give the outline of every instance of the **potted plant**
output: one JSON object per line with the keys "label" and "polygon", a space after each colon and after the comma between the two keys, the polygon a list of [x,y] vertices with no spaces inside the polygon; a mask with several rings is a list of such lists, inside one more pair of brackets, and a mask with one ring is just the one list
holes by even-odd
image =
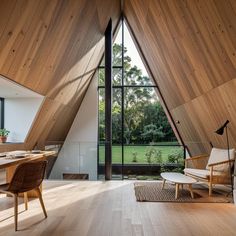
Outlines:
{"label": "potted plant", "polygon": [[0,143],[5,143],[7,139],[7,137],[10,132],[10,131],[4,128],[5,129],[0,129]]}

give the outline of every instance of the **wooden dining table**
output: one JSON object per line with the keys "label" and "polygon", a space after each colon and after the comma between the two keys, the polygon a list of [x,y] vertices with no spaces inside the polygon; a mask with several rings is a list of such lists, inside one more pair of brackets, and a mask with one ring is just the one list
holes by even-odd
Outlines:
{"label": "wooden dining table", "polygon": [[[32,161],[46,160],[51,157],[53,157],[57,154],[56,153],[55,151],[40,151],[40,153],[37,153],[25,152],[25,156],[20,158],[14,157],[13,152],[6,152],[6,157],[0,157],[0,169],[5,169],[6,171],[6,183],[9,183],[11,180],[18,165],[25,162]],[[37,193],[33,190],[27,193],[28,197],[37,197]],[[0,153],[1,156],[3,154],[1,153]],[[41,189],[42,191],[42,187],[41,185]]]}

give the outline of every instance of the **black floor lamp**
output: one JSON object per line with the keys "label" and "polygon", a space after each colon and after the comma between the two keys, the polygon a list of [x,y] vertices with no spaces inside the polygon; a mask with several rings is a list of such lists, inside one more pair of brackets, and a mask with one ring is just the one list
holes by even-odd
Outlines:
{"label": "black floor lamp", "polygon": [[232,194],[233,192],[233,185],[232,174],[232,170],[230,160],[229,142],[227,129],[228,123],[229,125],[229,120],[227,120],[220,128],[215,131],[215,133],[219,134],[217,135],[223,135],[224,133],[224,129],[226,132],[226,137],[227,145],[228,153],[229,169],[230,174],[231,186]]}

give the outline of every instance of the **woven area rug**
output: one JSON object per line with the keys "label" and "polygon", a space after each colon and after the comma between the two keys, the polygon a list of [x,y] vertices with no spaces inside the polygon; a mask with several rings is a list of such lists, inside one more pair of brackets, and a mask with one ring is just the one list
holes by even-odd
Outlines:
{"label": "woven area rug", "polygon": [[134,187],[136,199],[137,201],[160,202],[178,202],[185,203],[183,202],[190,203],[229,203],[233,202],[232,197],[226,197],[227,193],[219,190],[213,190],[213,193],[211,197],[208,196],[208,188],[207,188],[201,184],[193,184],[194,199],[192,199],[189,191],[185,185],[183,189],[179,188],[179,195],[178,199],[175,199],[175,184],[165,183],[165,188],[161,191],[162,182],[135,182]]}

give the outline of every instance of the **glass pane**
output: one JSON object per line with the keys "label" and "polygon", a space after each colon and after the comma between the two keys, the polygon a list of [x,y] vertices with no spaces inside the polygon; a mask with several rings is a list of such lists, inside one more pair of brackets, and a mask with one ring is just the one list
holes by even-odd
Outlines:
{"label": "glass pane", "polygon": [[99,68],[98,71],[98,85],[101,86],[105,86],[105,69],[103,68]]}
{"label": "glass pane", "polygon": [[113,68],[113,81],[112,85],[115,86],[117,86],[118,84],[118,86],[122,84],[122,69],[118,68]]}
{"label": "glass pane", "polygon": [[115,179],[122,179],[122,146],[120,145],[115,145],[115,143],[112,147],[112,178]]}
{"label": "glass pane", "polygon": [[177,145],[175,146],[171,144],[164,145],[163,143],[159,143],[161,144],[151,145],[144,145],[140,144],[134,145],[127,145],[124,147],[124,151],[125,157],[124,162],[130,164],[134,163],[143,164],[161,164],[166,163],[164,164],[177,163],[182,164],[182,163],[184,156],[183,148],[181,146]]}
{"label": "glass pane", "polygon": [[121,89],[117,88],[113,89],[113,96],[112,113],[112,130],[113,144],[117,145],[122,143],[122,118],[121,114],[122,98],[122,94]]}
{"label": "glass pane", "polygon": [[[124,88],[124,136],[125,140],[124,155],[124,173],[126,178],[149,179],[154,177],[157,178],[161,171],[162,166],[166,166],[169,160],[169,155],[173,154],[173,156],[177,155],[183,161],[183,151],[181,154],[177,153],[179,146],[171,146],[176,144],[176,139],[162,107],[155,92],[154,88],[139,87],[137,88]],[[172,170],[176,164],[171,163]],[[172,157],[176,160],[177,157]]]}
{"label": "glass pane", "polygon": [[127,27],[125,23],[124,26],[124,72],[125,70],[124,77],[124,84],[127,85],[154,85],[154,84],[151,79],[150,79],[142,61],[138,51],[135,45]]}
{"label": "glass pane", "polygon": [[125,70],[124,75],[124,85],[130,85],[135,86],[133,85],[146,86],[150,86],[154,85],[150,78],[149,77],[142,74],[142,70],[136,66],[126,66],[129,68]]}
{"label": "glass pane", "polygon": [[98,161],[98,179],[100,180],[104,180],[105,178],[105,146],[104,142],[99,142],[98,149],[99,160]]}
{"label": "glass pane", "polygon": [[154,145],[145,145],[139,144],[133,145],[126,145],[124,148],[124,179],[137,179],[141,180],[156,179],[160,179],[160,173],[163,172],[172,172],[170,171],[179,172],[183,172],[184,164],[184,150],[182,146],[177,145],[175,146],[171,144],[164,145],[162,143]]}
{"label": "glass pane", "polygon": [[177,141],[163,109],[155,92],[155,88],[145,87],[139,87],[137,88],[125,88],[124,91],[124,136],[126,144],[151,144],[159,142],[168,142]]}
{"label": "glass pane", "polygon": [[119,88],[114,88],[113,91],[113,97],[112,116],[112,134],[113,138],[112,157],[112,171],[113,179],[122,179],[122,145],[121,147],[122,141],[122,115],[121,111],[122,101],[122,90]]}

